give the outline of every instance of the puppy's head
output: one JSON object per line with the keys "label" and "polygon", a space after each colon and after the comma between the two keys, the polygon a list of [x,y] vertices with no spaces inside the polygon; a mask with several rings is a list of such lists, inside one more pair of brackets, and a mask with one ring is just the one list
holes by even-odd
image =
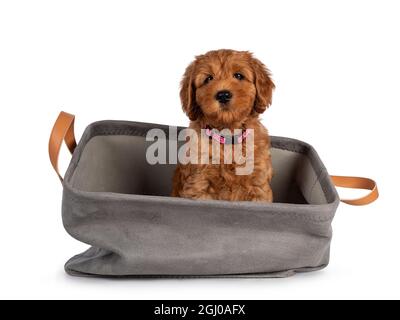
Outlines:
{"label": "puppy's head", "polygon": [[269,71],[259,60],[254,58],[251,53],[247,52],[228,50],[216,50],[199,56],[188,66],[182,79],[180,95],[183,109],[192,121],[203,119],[213,124],[226,125],[239,122],[249,116],[263,113],[272,102],[272,92],[275,86],[270,77]]}

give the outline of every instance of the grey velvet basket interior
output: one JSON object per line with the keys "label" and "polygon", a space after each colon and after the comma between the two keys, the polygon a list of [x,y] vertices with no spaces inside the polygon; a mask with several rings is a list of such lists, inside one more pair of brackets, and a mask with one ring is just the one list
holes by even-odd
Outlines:
{"label": "grey velvet basket interior", "polygon": [[[146,148],[153,142],[148,142],[143,134],[137,135],[115,134],[109,135],[96,135],[91,137],[83,149],[75,170],[69,182],[77,190],[93,192],[106,192],[126,194],[133,194],[163,196],[170,196],[173,176],[175,165],[165,164],[150,165],[146,160]],[[313,152],[308,145],[304,144],[291,149],[280,141],[272,137],[272,157],[274,172],[272,183],[274,202],[283,203],[308,204],[326,204],[334,201],[334,194],[326,191],[319,178],[321,167],[320,163],[315,164],[312,156]]]}

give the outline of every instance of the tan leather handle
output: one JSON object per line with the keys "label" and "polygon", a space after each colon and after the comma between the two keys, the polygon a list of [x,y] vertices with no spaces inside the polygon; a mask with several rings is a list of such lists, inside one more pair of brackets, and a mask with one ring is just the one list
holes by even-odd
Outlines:
{"label": "tan leather handle", "polygon": [[49,143],[49,153],[50,161],[55,171],[62,183],[63,179],[59,172],[58,166],[58,162],[59,154],[63,140],[65,142],[69,150],[72,154],[76,146],[76,142],[74,132],[74,126],[75,116],[71,114],[61,111],[54,125],[50,136]]}
{"label": "tan leather handle", "polygon": [[372,179],[360,177],[340,176],[331,176],[333,182],[335,186],[339,187],[361,189],[366,189],[372,191],[365,196],[357,199],[341,199],[341,201],[347,204],[352,205],[366,205],[375,201],[379,196],[379,194],[376,182]]}

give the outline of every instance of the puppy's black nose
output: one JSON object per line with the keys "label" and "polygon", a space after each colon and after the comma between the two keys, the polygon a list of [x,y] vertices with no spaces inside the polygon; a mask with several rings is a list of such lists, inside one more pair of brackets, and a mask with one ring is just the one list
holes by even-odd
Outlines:
{"label": "puppy's black nose", "polygon": [[232,93],[230,91],[226,90],[223,90],[216,93],[215,99],[221,103],[227,103],[232,97]]}

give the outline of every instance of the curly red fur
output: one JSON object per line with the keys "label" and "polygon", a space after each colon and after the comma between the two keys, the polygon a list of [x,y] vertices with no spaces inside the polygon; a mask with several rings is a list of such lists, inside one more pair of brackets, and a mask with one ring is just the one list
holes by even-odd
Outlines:
{"label": "curly red fur", "polygon": [[[225,145],[221,145],[220,152],[221,163],[216,164],[182,164],[178,164],[173,181],[173,196],[197,199],[207,199],[245,201],[272,201],[272,191],[270,185],[272,174],[272,169],[270,153],[270,142],[267,130],[260,122],[259,117],[272,102],[272,92],[275,87],[268,70],[263,63],[256,59],[248,52],[228,50],[216,50],[197,57],[186,69],[181,84],[180,96],[183,109],[191,121],[189,127],[193,129],[200,134],[200,130],[208,126],[218,129],[241,129],[245,128],[254,130],[254,158],[245,160],[254,162],[254,171],[248,175],[237,175],[235,170],[239,163],[224,164],[223,158]],[[232,98],[226,106],[222,106],[215,98],[216,93],[221,90],[229,90],[232,94]],[[239,80],[233,76],[237,72],[244,76],[244,80]],[[244,150],[246,146],[246,140],[239,146]],[[208,141],[210,152],[215,152],[211,147],[211,140]],[[205,81],[209,76],[213,76],[211,81]]]}

